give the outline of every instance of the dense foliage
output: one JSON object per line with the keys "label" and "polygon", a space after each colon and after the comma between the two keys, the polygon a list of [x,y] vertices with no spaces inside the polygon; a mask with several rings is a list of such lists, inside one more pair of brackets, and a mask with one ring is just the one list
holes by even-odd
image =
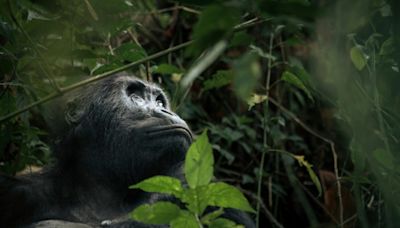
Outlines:
{"label": "dense foliage", "polygon": [[397,87],[400,83],[399,67],[400,55],[400,2],[395,0],[338,0],[334,1],[312,0],[214,0],[149,1],[117,0],[110,1],[92,0],[74,1],[60,0],[0,0],[0,171],[13,175],[51,162],[50,148],[60,127],[53,120],[57,112],[54,103],[56,98],[94,80],[124,70],[148,80],[160,83],[170,95],[173,107],[191,126],[193,131],[199,135],[206,127],[215,155],[214,171],[218,179],[238,187],[248,198],[256,210],[255,220],[260,227],[307,227],[312,226],[331,227],[395,227],[400,214],[400,201],[396,197],[400,190],[399,150],[400,146],[400,94]]}

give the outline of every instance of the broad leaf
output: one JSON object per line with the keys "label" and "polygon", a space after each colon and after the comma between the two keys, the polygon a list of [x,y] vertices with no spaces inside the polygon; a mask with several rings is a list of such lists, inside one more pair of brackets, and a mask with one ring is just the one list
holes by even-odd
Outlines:
{"label": "broad leaf", "polygon": [[180,180],[177,179],[172,177],[166,176],[155,176],[150,178],[149,178],[129,187],[131,189],[137,189],[137,188],[147,192],[155,192],[162,193],[171,194],[179,198],[183,190],[181,184]]}
{"label": "broad leaf", "polygon": [[138,207],[131,213],[131,217],[135,220],[143,223],[150,224],[168,224],[179,216],[181,211],[179,207],[176,205],[170,202],[157,202],[153,204],[144,204]]}
{"label": "broad leaf", "polygon": [[195,216],[192,214],[186,211],[182,211],[179,216],[170,223],[171,228],[199,228],[200,226]]}
{"label": "broad leaf", "polygon": [[250,205],[249,203],[242,193],[236,188],[223,182],[213,183],[208,186],[209,201],[208,202],[209,205],[214,206],[228,208],[233,208],[254,213],[255,211]]}
{"label": "broad leaf", "polygon": [[313,100],[312,96],[310,92],[302,81],[294,74],[288,71],[285,71],[282,75],[282,80],[287,82],[295,86],[305,92],[309,99]]}
{"label": "broad leaf", "polygon": [[363,52],[362,51],[360,47],[356,46],[352,48],[351,48],[350,52],[350,56],[351,60],[356,68],[360,71],[364,68],[367,62]]}
{"label": "broad leaf", "polygon": [[207,136],[207,131],[205,130],[196,140],[190,147],[187,153],[185,161],[185,167],[184,167],[186,179],[190,188],[196,188],[197,186],[201,186],[209,184],[211,179],[213,176],[213,168],[214,160],[212,152],[212,148]]}

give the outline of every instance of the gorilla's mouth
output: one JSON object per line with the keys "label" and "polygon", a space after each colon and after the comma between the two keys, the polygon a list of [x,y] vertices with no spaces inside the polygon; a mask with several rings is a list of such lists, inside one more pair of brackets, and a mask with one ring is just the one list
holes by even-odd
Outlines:
{"label": "gorilla's mouth", "polygon": [[151,136],[163,135],[168,136],[172,135],[181,134],[185,136],[188,140],[190,142],[192,142],[193,138],[193,136],[191,132],[186,126],[178,124],[172,124],[174,125],[160,126],[156,126],[152,127],[146,131],[146,135]]}

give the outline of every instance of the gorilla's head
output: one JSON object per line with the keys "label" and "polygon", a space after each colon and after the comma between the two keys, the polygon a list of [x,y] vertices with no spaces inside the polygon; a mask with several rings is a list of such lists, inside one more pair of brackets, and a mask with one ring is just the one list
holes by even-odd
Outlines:
{"label": "gorilla's head", "polygon": [[170,169],[175,169],[184,159],[185,154],[192,140],[192,135],[186,123],[178,116],[170,110],[168,99],[158,86],[135,78],[123,75],[117,75],[93,84],[75,94],[67,106],[66,118],[70,126],[69,132],[59,143],[58,159],[61,165],[68,166],[73,164],[91,176],[111,181],[120,181],[116,183],[131,184],[151,176],[163,173],[168,173]]}

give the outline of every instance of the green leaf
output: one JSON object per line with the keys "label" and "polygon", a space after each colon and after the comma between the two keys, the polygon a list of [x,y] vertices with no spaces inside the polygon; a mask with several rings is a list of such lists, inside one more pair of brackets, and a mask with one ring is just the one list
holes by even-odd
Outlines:
{"label": "green leaf", "polygon": [[219,209],[209,213],[202,217],[201,221],[203,224],[210,225],[211,222],[222,215],[224,212],[223,208],[219,208]]}
{"label": "green leaf", "polygon": [[136,44],[132,43],[126,43],[124,44],[123,44],[114,50],[115,54],[120,60],[125,61],[134,62],[139,60],[147,56],[147,55],[143,48]]}
{"label": "green leaf", "polygon": [[319,195],[323,194],[322,193],[322,189],[321,184],[318,177],[317,176],[312,168],[313,165],[306,161],[304,157],[305,156],[297,155],[292,155],[292,157],[296,159],[298,162],[300,166],[305,166],[308,173],[312,181],[316,187],[318,191]]}
{"label": "green leaf", "polygon": [[312,100],[313,100],[313,98],[310,92],[306,87],[302,80],[301,80],[294,74],[288,71],[284,71],[286,72],[283,72],[281,80],[285,81],[295,86],[305,92],[308,98]]}
{"label": "green leaf", "polygon": [[196,218],[194,215],[186,211],[181,211],[180,215],[170,223],[171,228],[197,228],[201,227]]}
{"label": "green leaf", "polygon": [[196,188],[197,186],[201,186],[209,184],[211,179],[213,176],[213,168],[214,160],[212,152],[212,148],[207,136],[207,130],[205,130],[196,140],[190,147],[187,153],[185,161],[185,165],[184,170],[186,179],[190,188]]}
{"label": "green leaf", "polygon": [[156,176],[149,178],[129,187],[131,189],[137,189],[137,188],[147,192],[156,192],[160,193],[171,194],[179,198],[181,195],[183,191],[180,180],[172,177],[166,176]]}
{"label": "green leaf", "polygon": [[204,185],[206,186],[199,186],[195,188],[191,189],[185,189],[185,190],[181,198],[183,202],[187,204],[187,207],[192,213],[200,215],[203,214],[204,211],[208,205],[209,198],[208,189],[208,185]]}
{"label": "green leaf", "polygon": [[176,205],[170,202],[157,202],[153,204],[145,204],[141,205],[138,207],[131,213],[131,217],[135,220],[143,223],[150,224],[169,224],[172,220],[176,219],[180,215],[181,209]]}
{"label": "green leaf", "polygon": [[175,66],[170,64],[161,64],[157,66],[154,71],[155,73],[166,74],[180,74],[184,72]]}
{"label": "green leaf", "polygon": [[242,193],[236,188],[232,186],[222,182],[213,183],[208,186],[208,192],[209,198],[208,205],[227,208],[232,208],[255,213],[255,210],[251,207],[249,203]]}
{"label": "green leaf", "polygon": [[265,95],[253,94],[249,99],[248,97],[247,103],[249,107],[248,106],[248,110],[252,110],[250,109],[257,104],[261,103],[266,100],[267,100],[267,96]]}
{"label": "green leaf", "polygon": [[366,66],[367,61],[364,54],[359,46],[354,46],[356,47],[351,48],[350,52],[350,56],[351,60],[356,68],[360,71]]}
{"label": "green leaf", "polygon": [[215,74],[211,76],[211,78],[204,81],[203,86],[203,90],[205,91],[213,89],[220,88],[231,83],[233,78],[233,72],[230,70],[220,70],[215,73]]}
{"label": "green leaf", "polygon": [[244,226],[243,225],[239,225],[232,221],[224,218],[218,218],[210,223],[209,228],[244,228]]}

